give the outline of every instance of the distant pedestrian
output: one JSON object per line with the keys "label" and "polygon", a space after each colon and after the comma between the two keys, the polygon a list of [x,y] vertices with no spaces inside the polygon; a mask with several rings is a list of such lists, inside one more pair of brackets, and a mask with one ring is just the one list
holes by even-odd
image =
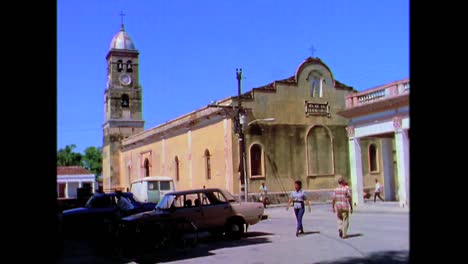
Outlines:
{"label": "distant pedestrian", "polygon": [[299,236],[299,234],[304,234],[302,219],[305,212],[305,203],[307,203],[309,212],[311,212],[311,209],[310,204],[306,196],[306,194],[302,189],[302,182],[298,180],[296,180],[294,185],[295,191],[293,191],[289,200],[286,210],[288,210],[291,203],[293,203],[293,206],[297,222],[296,235],[297,236]]}
{"label": "distant pedestrian", "polygon": [[347,238],[347,230],[349,226],[349,214],[353,212],[352,201],[351,193],[349,189],[345,187],[345,181],[342,176],[338,176],[338,182],[339,186],[335,189],[333,194],[332,209],[334,213],[336,213],[338,220],[338,226],[339,236],[342,238]]}
{"label": "distant pedestrian", "polygon": [[[204,192],[202,194],[202,205],[208,205],[208,200]],[[205,185],[203,185],[203,189],[206,189]]]}
{"label": "distant pedestrian", "polygon": [[268,201],[267,195],[268,189],[267,187],[266,187],[264,182],[262,182],[260,187],[259,190],[260,194],[259,198],[262,203],[263,203],[264,207],[265,209]]}
{"label": "distant pedestrian", "polygon": [[376,185],[375,183],[374,199],[374,202],[376,202],[376,198],[378,197],[381,201],[385,201],[384,200],[380,195],[381,191],[381,187],[380,182],[379,184],[377,177],[375,180]]}

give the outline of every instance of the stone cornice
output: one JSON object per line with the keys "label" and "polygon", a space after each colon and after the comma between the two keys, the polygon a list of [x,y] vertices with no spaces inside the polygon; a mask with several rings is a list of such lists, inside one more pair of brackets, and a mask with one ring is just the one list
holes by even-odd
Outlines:
{"label": "stone cornice", "polygon": [[111,120],[107,120],[103,125],[103,127],[107,127],[105,126],[112,127],[144,127],[144,125],[145,121],[141,120],[134,120],[116,119],[109,119]]}

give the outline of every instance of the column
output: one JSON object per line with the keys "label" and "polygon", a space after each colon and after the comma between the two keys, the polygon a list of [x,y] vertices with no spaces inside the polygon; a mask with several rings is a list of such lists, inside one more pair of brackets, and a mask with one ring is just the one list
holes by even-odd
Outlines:
{"label": "column", "polygon": [[393,153],[392,139],[385,138],[381,140],[382,150],[383,171],[384,175],[384,184],[383,182],[384,187],[385,201],[391,201],[395,200],[394,172]]}
{"label": "column", "polygon": [[82,188],[82,181],[79,181],[78,183],[78,187],[81,188]]}
{"label": "column", "polygon": [[352,198],[355,205],[364,204],[363,191],[363,176],[362,163],[360,142],[360,138],[354,138],[354,129],[350,128],[347,133],[352,129],[351,137],[349,141],[349,150],[350,166],[351,178]]}
{"label": "column", "polygon": [[91,184],[91,189],[92,193],[95,193],[95,181],[92,181]]}
{"label": "column", "polygon": [[68,191],[68,182],[65,182],[65,191],[64,189],[65,194],[65,198],[69,198]]}
{"label": "column", "polygon": [[407,133],[407,130],[402,130],[400,127],[395,133],[395,142],[397,162],[397,171],[399,186],[399,191],[398,189],[399,197],[399,202],[401,207],[405,207],[409,206],[409,141]]}

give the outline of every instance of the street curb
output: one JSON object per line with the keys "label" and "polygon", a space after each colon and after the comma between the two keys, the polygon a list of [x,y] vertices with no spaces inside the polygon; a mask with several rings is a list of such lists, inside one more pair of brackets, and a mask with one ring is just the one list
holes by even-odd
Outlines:
{"label": "street curb", "polygon": [[[391,207],[387,209],[389,210],[379,208],[375,209],[371,208],[365,208],[361,207],[353,210],[353,215],[354,213],[363,214],[407,214],[409,213],[409,209],[405,208],[405,209],[397,207]],[[266,209],[273,208],[287,207],[287,203],[283,203],[281,204],[274,204],[268,205]],[[315,202],[311,203],[311,206],[317,205],[332,204],[332,202]]]}
{"label": "street curb", "polygon": [[364,210],[360,209],[362,210],[354,210],[353,213],[362,214],[409,214],[409,210],[403,211],[382,210]]}
{"label": "street curb", "polygon": [[[279,204],[271,204],[267,206],[267,210],[269,208],[286,207],[287,205],[287,203],[283,203]],[[330,204],[333,202],[312,202],[311,205],[312,206],[317,205]]]}

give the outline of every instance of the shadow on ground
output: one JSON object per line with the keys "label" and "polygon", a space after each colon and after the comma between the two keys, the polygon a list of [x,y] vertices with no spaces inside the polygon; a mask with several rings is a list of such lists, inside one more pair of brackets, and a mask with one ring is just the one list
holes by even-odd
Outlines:
{"label": "shadow on ground", "polygon": [[320,231],[309,231],[305,232],[301,234],[299,234],[299,238],[300,237],[308,235],[316,234],[320,234]]}
{"label": "shadow on ground", "polygon": [[273,235],[272,233],[258,232],[248,232],[243,239],[231,241],[222,237],[210,236],[200,239],[199,244],[193,248],[183,249],[175,249],[157,250],[150,252],[148,251],[138,256],[133,256],[119,257],[110,249],[101,246],[104,241],[84,241],[68,240],[64,241],[64,250],[56,263],[64,264],[73,263],[97,263],[108,264],[137,263],[141,264],[148,263],[157,263],[189,259],[193,259],[206,256],[215,255],[212,251],[223,248],[230,248],[269,243],[272,241],[267,237]]}
{"label": "shadow on ground", "polygon": [[409,251],[386,251],[382,252],[379,252],[368,255],[362,258],[355,257],[351,258],[347,258],[334,261],[326,262],[318,262],[321,264],[404,264],[409,263]]}
{"label": "shadow on ground", "polygon": [[360,237],[364,235],[359,233],[357,234],[347,234],[347,239],[355,237]]}
{"label": "shadow on ground", "polygon": [[138,263],[156,263],[198,258],[212,255],[216,254],[211,251],[223,248],[230,248],[269,243],[271,243],[270,239],[264,236],[269,236],[274,234],[269,233],[259,232],[249,232],[243,239],[239,240],[230,241],[223,238],[215,237],[209,237],[202,239],[198,245],[194,248],[190,250],[175,250],[162,252],[157,255],[146,255],[133,260]]}

